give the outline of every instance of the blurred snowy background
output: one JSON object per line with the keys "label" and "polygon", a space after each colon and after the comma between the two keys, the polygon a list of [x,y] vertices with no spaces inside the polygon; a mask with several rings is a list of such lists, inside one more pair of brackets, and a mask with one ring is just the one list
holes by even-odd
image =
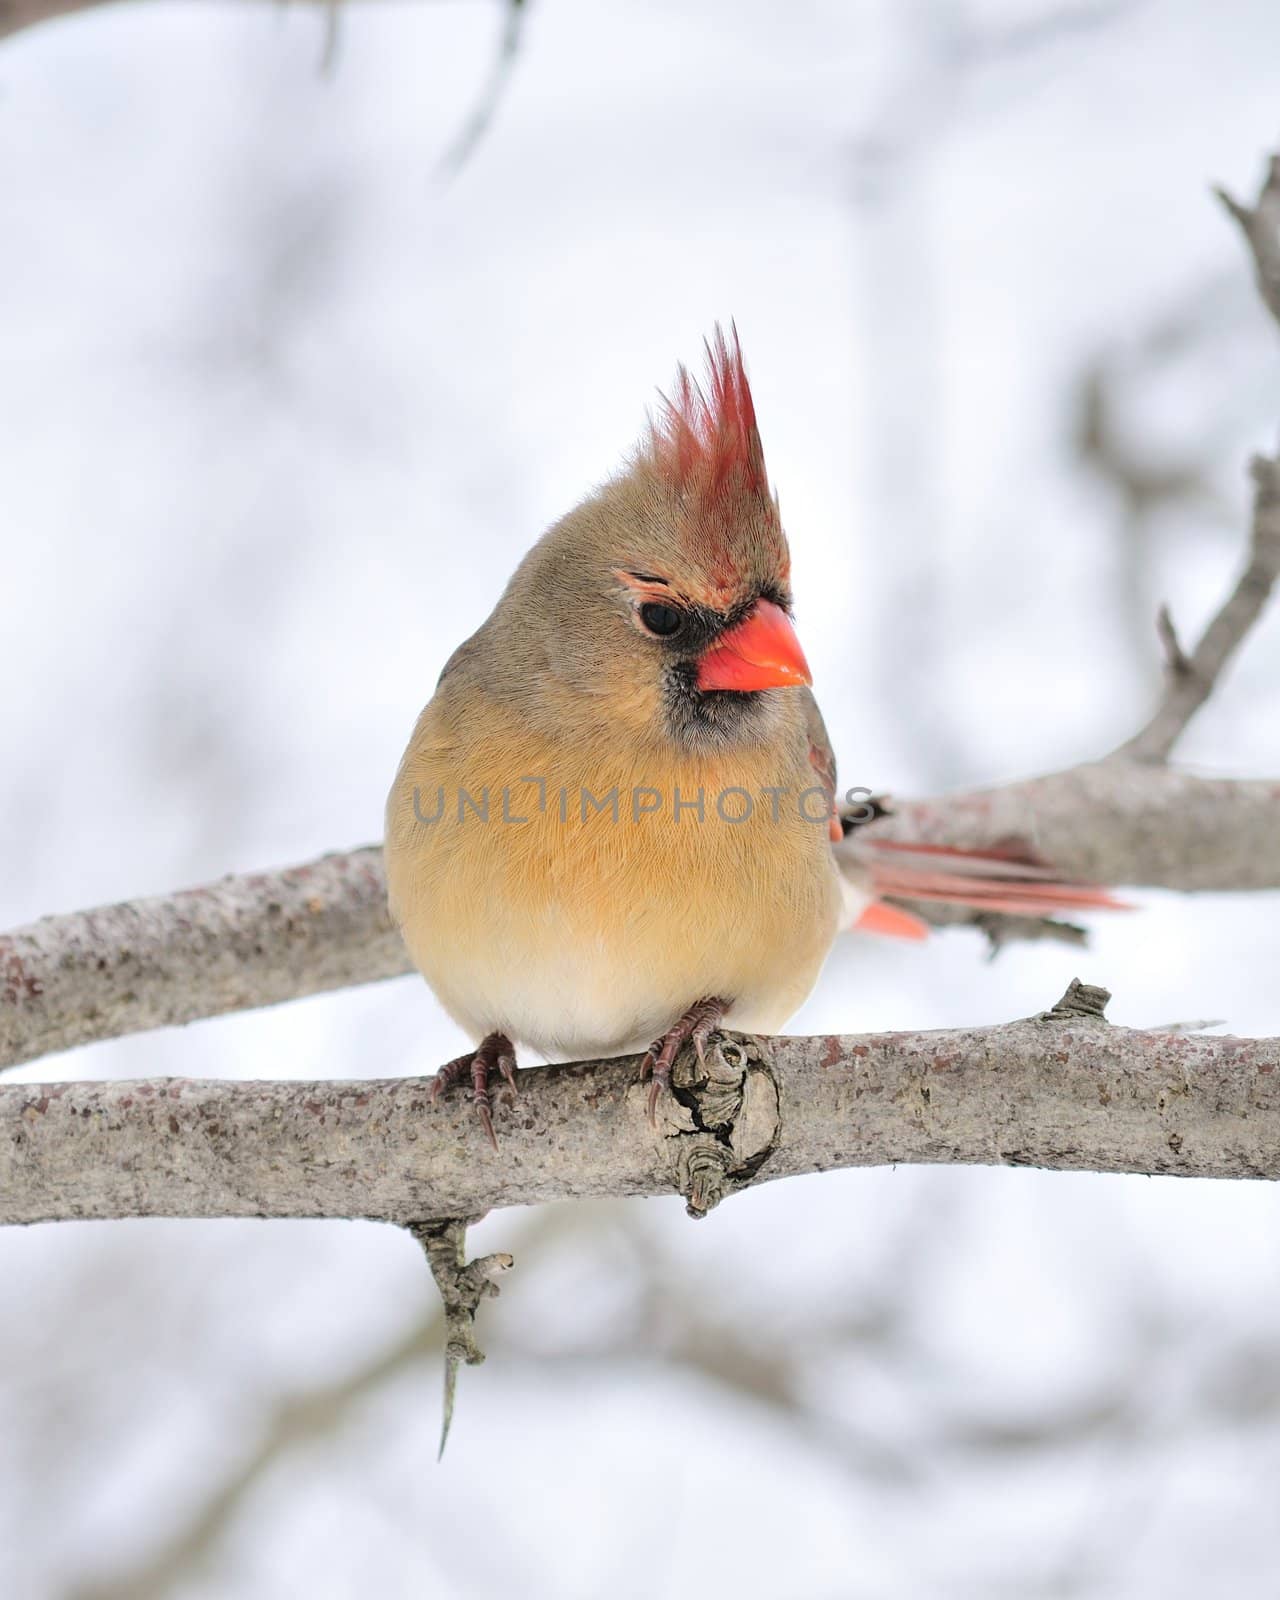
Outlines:
{"label": "blurred snowy background", "polygon": [[[344,6],[328,61],[320,7],[113,4],[0,43],[0,822],[0,926],[370,841],[410,724],[452,646],[481,620],[526,544],[621,458],[654,394],[717,318],[737,317],[794,555],[801,631],[847,783],[912,794],[1011,778],[1105,752],[1139,725],[1158,683],[1153,611],[1166,598],[1189,636],[1218,602],[1244,548],[1247,456],[1280,430],[1275,332],[1256,303],[1241,239],[1207,192],[1216,179],[1249,196],[1280,130],[1280,11],[1273,0],[879,0],[538,0],[491,128],[459,172],[447,162],[491,71],[505,19],[497,4]],[[709,1590],[853,1600],[1273,1594],[1280,1441],[1280,1195],[1260,1184],[903,1168],[766,1185],[692,1227],[677,1200],[491,1216],[472,1243],[515,1251],[518,1269],[482,1321],[489,1365],[463,1374],[449,1456],[436,1467],[441,1338],[428,1271],[408,1236],[370,1224],[139,1223],[43,1226],[0,1236],[0,1593],[15,1600],[678,1596]],[[996,1022],[1043,1008],[1074,975],[1111,986],[1118,1022],[1224,1018],[1235,1032],[1280,1033],[1275,897],[1149,895],[1139,917],[1098,924],[1090,951],[1022,946],[989,965],[977,934],[948,933],[921,950],[845,940],[794,1031]],[[24,1075],[375,1075],[428,1071],[461,1046],[421,982],[410,979],[36,1062]],[[1262,625],[1179,753],[1205,772],[1280,773],[1280,615]]]}

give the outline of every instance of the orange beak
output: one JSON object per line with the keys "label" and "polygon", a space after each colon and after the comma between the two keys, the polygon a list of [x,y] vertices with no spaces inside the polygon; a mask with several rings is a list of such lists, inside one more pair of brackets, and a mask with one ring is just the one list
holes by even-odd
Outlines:
{"label": "orange beak", "polygon": [[790,619],[780,606],[761,598],[747,617],[726,633],[698,661],[697,687],[704,690],[752,691],[773,687],[810,685],[812,681],[807,663]]}

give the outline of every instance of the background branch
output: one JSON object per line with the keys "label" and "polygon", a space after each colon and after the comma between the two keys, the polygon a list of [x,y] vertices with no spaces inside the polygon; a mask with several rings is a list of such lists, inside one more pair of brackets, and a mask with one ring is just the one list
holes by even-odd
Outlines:
{"label": "background branch", "polygon": [[[1280,570],[1280,460],[1259,456],[1250,464],[1255,488],[1248,561],[1238,583],[1207,627],[1198,645],[1189,655],[1183,652],[1167,607],[1161,611],[1158,626],[1166,656],[1166,691],[1151,721],[1116,753],[1139,761],[1165,761],[1188,723],[1209,697],[1220,673],[1263,611]],[[1254,207],[1243,206],[1222,189],[1215,191],[1231,215],[1239,222],[1253,257],[1259,291],[1271,315],[1280,323],[1280,156],[1272,156]]]}
{"label": "background branch", "polygon": [[[370,846],[276,872],[236,875],[199,889],[48,918],[0,937],[0,1069],[92,1041],[262,1006],[407,973],[412,965],[387,911],[380,847]],[[894,804],[894,814],[870,826],[886,837],[980,848],[1020,841],[1071,879],[1197,891],[1254,890],[1280,888],[1280,780],[1211,779],[1114,758],[1023,782],[930,800]]]}
{"label": "background branch", "polygon": [[1166,760],[1188,723],[1209,698],[1219,676],[1265,608],[1280,569],[1280,460],[1259,456],[1250,465],[1254,483],[1254,505],[1249,556],[1244,572],[1190,655],[1182,651],[1167,607],[1161,610],[1157,626],[1165,649],[1166,690],[1152,719],[1131,739],[1119,748],[1117,754],[1137,761],[1160,762]]}
{"label": "background branch", "polygon": [[868,826],[877,836],[975,849],[1023,845],[1071,879],[1108,884],[1148,886],[1192,892],[1258,890],[1280,887],[1280,779],[1215,779],[1115,757],[1020,782],[927,800],[892,802],[892,814]]}
{"label": "background branch", "polygon": [[1280,154],[1273,154],[1269,159],[1266,176],[1255,206],[1247,207],[1238,202],[1222,187],[1214,191],[1228,211],[1240,225],[1253,258],[1258,288],[1263,300],[1276,322],[1280,325]]}
{"label": "background branch", "polygon": [[[386,1338],[372,1354],[358,1354],[353,1367],[335,1378],[285,1394],[262,1418],[259,1431],[242,1455],[213,1478],[196,1508],[163,1533],[147,1553],[124,1570],[105,1573],[96,1565],[91,1576],[68,1587],[63,1600],[165,1600],[191,1572],[208,1562],[230,1535],[248,1500],[262,1489],[287,1455],[332,1442],[352,1413],[386,1386],[416,1368],[438,1363],[446,1325],[443,1305],[437,1303],[403,1330]],[[540,1262],[554,1237],[567,1233],[577,1210],[560,1208],[535,1212],[517,1229],[516,1244],[523,1262]],[[504,1351],[510,1361],[518,1352]]]}
{"label": "background branch", "polygon": [[84,8],[89,3],[98,4],[101,0],[0,0],[0,40],[23,29]]}
{"label": "background branch", "polygon": [[[106,0],[0,0],[0,40],[25,29],[72,13],[101,6]],[[335,0],[312,0],[319,7],[330,7]],[[350,0],[339,0],[340,4]]]}

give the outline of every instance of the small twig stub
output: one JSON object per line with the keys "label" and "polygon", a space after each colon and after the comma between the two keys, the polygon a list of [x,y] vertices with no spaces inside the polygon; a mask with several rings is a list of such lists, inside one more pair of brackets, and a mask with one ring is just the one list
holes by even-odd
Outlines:
{"label": "small twig stub", "polygon": [[479,1365],[485,1358],[474,1337],[475,1316],[481,1300],[499,1295],[497,1279],[514,1265],[513,1256],[500,1252],[465,1262],[466,1219],[446,1219],[430,1221],[413,1221],[403,1224],[424,1250],[443,1303],[445,1315],[445,1342],[442,1423],[438,1457],[442,1457],[451,1427],[455,1404],[457,1375],[460,1364]]}

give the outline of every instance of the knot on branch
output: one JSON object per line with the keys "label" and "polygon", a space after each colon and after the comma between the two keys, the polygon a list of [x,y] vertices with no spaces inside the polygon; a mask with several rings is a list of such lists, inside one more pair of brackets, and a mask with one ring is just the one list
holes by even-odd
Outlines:
{"label": "knot on branch", "polygon": [[766,1043],[753,1036],[715,1032],[700,1055],[690,1044],[678,1056],[672,1071],[673,1099],[666,1118],[675,1128],[664,1136],[673,1156],[675,1181],[690,1217],[702,1218],[728,1195],[751,1182],[776,1147],[781,1129],[779,1088]]}
{"label": "knot on branch", "polygon": [[1033,1020],[1052,1023],[1056,1022],[1087,1020],[1106,1023],[1105,1008],[1111,998],[1111,992],[1104,987],[1086,984],[1074,978],[1059,1001],[1050,1009],[1037,1015]]}

